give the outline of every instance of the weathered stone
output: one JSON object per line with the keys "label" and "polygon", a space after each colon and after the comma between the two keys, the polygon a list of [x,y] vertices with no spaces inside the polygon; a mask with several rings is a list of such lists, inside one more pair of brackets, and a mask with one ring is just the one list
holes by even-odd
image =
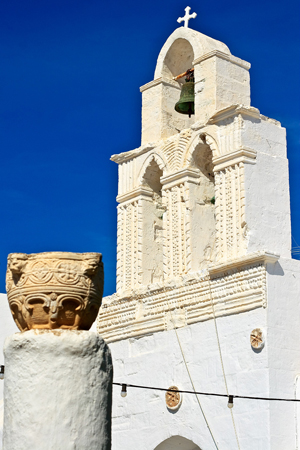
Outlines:
{"label": "weathered stone", "polygon": [[6,280],[6,286],[10,308],[18,328],[22,331],[33,329],[48,329],[65,328],[89,330],[96,317],[101,303],[103,291],[103,267],[101,254],[92,253],[47,252],[49,253],[29,254],[16,253],[8,255],[8,266]]}

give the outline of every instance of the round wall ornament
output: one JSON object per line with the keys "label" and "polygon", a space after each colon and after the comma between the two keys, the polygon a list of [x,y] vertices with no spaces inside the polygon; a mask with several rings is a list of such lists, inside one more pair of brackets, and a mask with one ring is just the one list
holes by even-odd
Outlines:
{"label": "round wall ornament", "polygon": [[168,390],[165,395],[166,405],[168,409],[172,410],[176,410],[180,407],[182,400],[182,394],[178,391],[178,387],[174,386],[170,386]]}
{"label": "round wall ornament", "polygon": [[253,329],[250,335],[250,342],[253,349],[258,350],[262,349],[263,348],[265,343],[264,334],[262,330],[263,329],[257,328],[255,329]]}

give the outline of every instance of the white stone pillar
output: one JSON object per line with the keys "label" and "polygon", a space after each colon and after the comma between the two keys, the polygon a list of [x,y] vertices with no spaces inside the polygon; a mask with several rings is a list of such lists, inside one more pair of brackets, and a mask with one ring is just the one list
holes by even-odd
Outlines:
{"label": "white stone pillar", "polygon": [[5,359],[4,402],[4,429],[3,450],[109,450],[111,446],[111,423],[112,361],[108,346],[98,334],[88,331],[58,330],[32,330],[12,335],[6,339],[4,350]]}

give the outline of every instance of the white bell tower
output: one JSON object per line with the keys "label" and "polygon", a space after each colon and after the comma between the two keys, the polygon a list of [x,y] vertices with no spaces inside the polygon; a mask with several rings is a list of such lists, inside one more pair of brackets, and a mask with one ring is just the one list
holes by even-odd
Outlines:
{"label": "white bell tower", "polygon": [[[290,258],[291,239],[288,168],[285,130],[276,120],[265,117],[250,102],[249,63],[232,55],[226,45],[183,25],[173,32],[160,51],[153,80],[141,87],[142,99],[142,141],[140,147],[111,157],[119,165],[117,271],[117,293],[104,299],[98,319],[98,331],[110,344],[114,356],[115,381],[162,387],[177,386],[181,389],[250,396],[294,398],[295,380],[300,371],[300,316],[299,299],[300,263]],[[166,407],[163,394],[148,392],[143,394],[143,404],[137,402],[140,394],[131,392],[135,400],[121,399],[118,392],[114,405],[115,422],[113,450],[138,448],[143,441],[143,449],[165,448],[163,442],[173,436],[179,436],[203,450],[210,449],[294,449],[296,445],[295,405],[291,402],[261,402],[246,400],[235,401],[234,410],[228,410],[225,399],[208,398],[202,399],[186,395],[179,409],[172,415]],[[195,114],[190,117],[175,112],[174,107],[180,96],[183,78],[175,81],[175,77],[190,68],[194,69],[195,85]],[[185,25],[191,16],[187,10]]]}

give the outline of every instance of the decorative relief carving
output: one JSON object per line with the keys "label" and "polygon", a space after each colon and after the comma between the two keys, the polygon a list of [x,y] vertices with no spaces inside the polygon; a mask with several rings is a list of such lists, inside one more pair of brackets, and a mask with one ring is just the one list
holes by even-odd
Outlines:
{"label": "decorative relief carving", "polygon": [[141,281],[140,277],[141,271],[141,227],[140,223],[141,213],[141,200],[139,199],[129,203],[123,204],[118,206],[118,234],[117,265],[117,287],[118,291],[125,291],[136,287]]}
{"label": "decorative relief carving", "polygon": [[173,410],[177,410],[180,406],[182,402],[182,395],[179,391],[178,393],[178,387],[174,386],[170,386],[168,390],[165,395],[166,404],[168,409]]}
{"label": "decorative relief carving", "polygon": [[228,167],[215,173],[216,207],[217,248],[218,255],[218,259],[222,261],[230,258],[234,258],[245,253],[247,241],[246,231],[247,231],[245,216],[245,200],[244,177],[244,163],[240,163]]}
{"label": "decorative relief carving", "polygon": [[[264,305],[266,300],[266,270],[263,263],[253,263],[242,268],[224,269],[221,274],[213,274],[209,276],[207,270],[184,276],[176,282],[170,282],[168,286],[158,285],[151,285],[140,291],[133,291],[129,297],[114,295],[104,299],[101,310],[98,316],[97,327],[99,333],[109,342],[133,336],[143,335],[152,332],[166,330],[170,322],[167,318],[170,311],[180,318],[181,326],[213,318],[210,296],[211,291],[216,317],[250,310]],[[185,316],[185,322],[181,320]]]}
{"label": "decorative relief carving", "polygon": [[186,149],[190,141],[192,133],[190,129],[185,129],[181,133],[174,136],[170,139],[168,139],[167,143],[162,148],[162,153],[166,156],[168,164],[168,172],[172,173],[177,171],[182,168],[181,165],[182,158],[186,151]]}
{"label": "decorative relief carving", "polygon": [[6,277],[6,286],[9,304],[14,320],[21,331],[25,331],[33,328],[48,329],[62,328],[81,329],[88,330],[96,318],[101,303],[103,290],[103,265],[101,261],[101,254],[93,253],[86,253],[51,252],[36,254],[21,254],[17,253],[8,255],[8,265]]}
{"label": "decorative relief carving", "polygon": [[264,346],[265,342],[264,335],[263,331],[259,328],[253,329],[250,335],[250,342],[253,349],[257,350],[261,350]]}
{"label": "decorative relief carving", "polygon": [[[241,133],[244,125],[242,116],[237,114],[234,118],[228,117],[218,126],[219,132],[214,127],[191,128],[158,143],[156,147],[150,146],[148,150],[133,153],[131,158],[120,159],[120,184],[123,194],[117,198],[121,203],[118,208],[117,292],[122,293],[139,288],[144,284],[160,282],[205,268],[214,261],[222,262],[245,254],[247,246],[247,228],[245,209],[244,164],[249,162],[254,163],[256,154],[252,149],[242,148]],[[160,184],[160,205],[156,205],[155,194],[159,193],[155,185]],[[155,208],[149,207],[151,201]],[[151,253],[156,253],[155,259]],[[130,182],[124,178],[130,178]]]}

